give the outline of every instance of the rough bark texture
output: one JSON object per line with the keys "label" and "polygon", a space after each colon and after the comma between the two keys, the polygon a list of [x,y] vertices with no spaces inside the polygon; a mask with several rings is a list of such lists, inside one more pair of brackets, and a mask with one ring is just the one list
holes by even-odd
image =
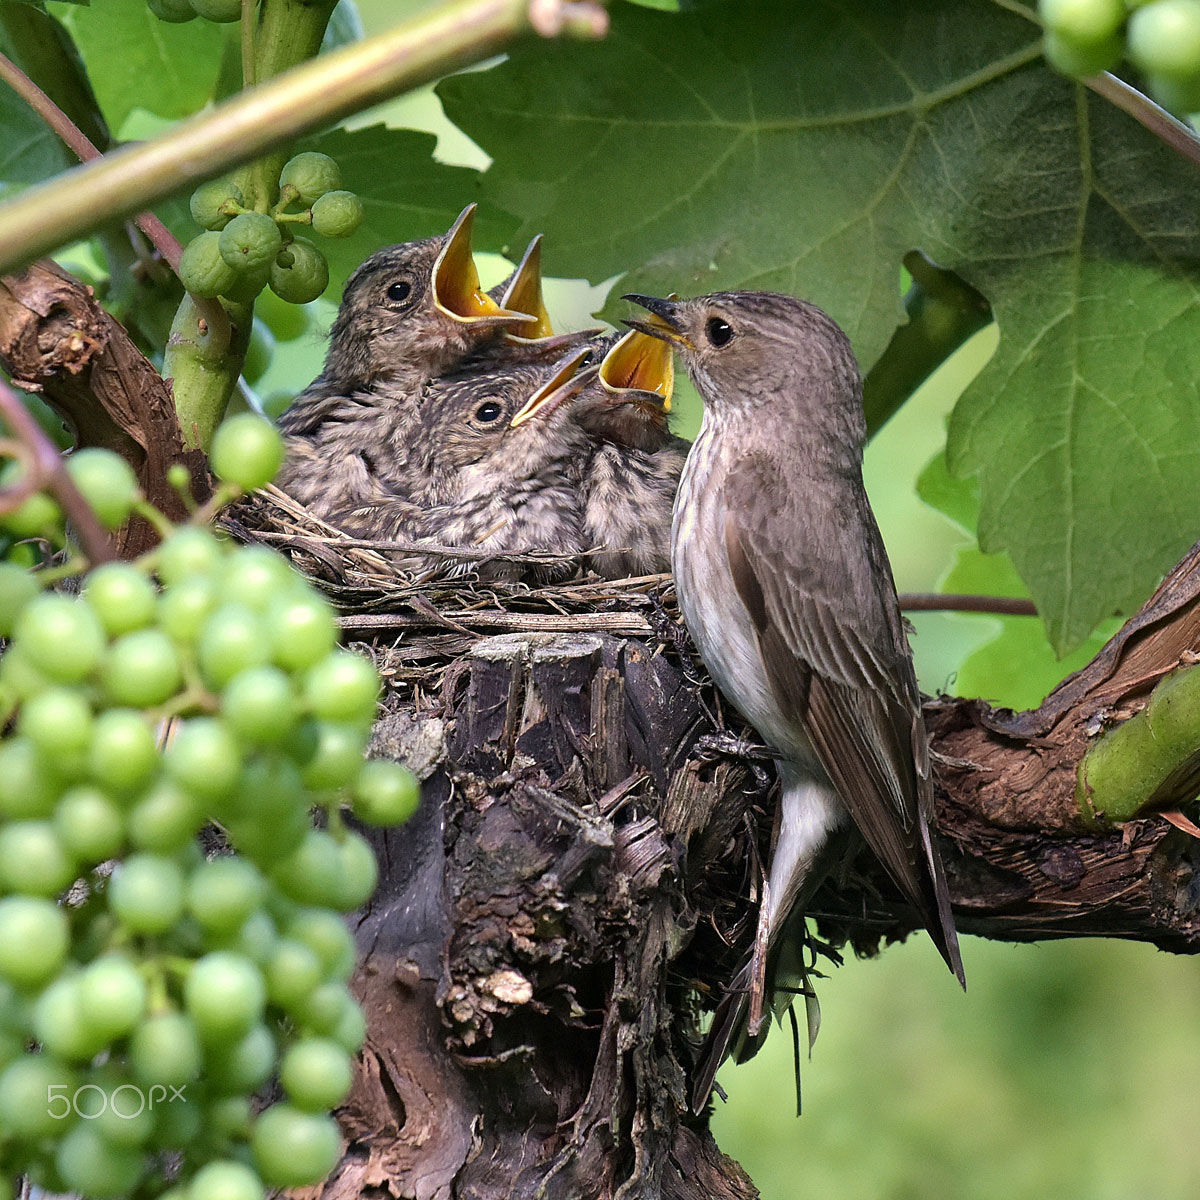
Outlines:
{"label": "rough bark texture", "polygon": [[[444,1200],[754,1197],[753,1184],[713,1143],[705,1118],[687,1115],[685,1100],[701,1012],[713,1006],[752,934],[757,883],[771,837],[773,770],[746,730],[729,720],[673,616],[669,583],[617,597],[580,586],[538,609],[530,596],[502,611],[493,595],[449,606],[410,589],[363,606],[346,624],[392,681],[373,750],[409,761],[423,781],[422,810],[405,828],[373,834],[382,865],[381,889],[356,922],[362,957],[357,982],[370,1030],[353,1093],[341,1114],[347,1154],[319,1193],[333,1200],[369,1195]],[[939,836],[961,929],[1015,940],[1088,934],[1137,938],[1180,952],[1200,949],[1200,844],[1155,815],[1110,830],[1077,808],[1074,771],[1090,737],[1139,709],[1156,681],[1200,652],[1200,548],[1195,549],[1097,659],[1033,712],[1013,714],[972,700],[933,699],[927,706],[938,778]],[[159,478],[180,443],[165,387],[80,287],[36,267],[0,287],[0,356],[25,386],[38,385],[90,443],[122,446],[149,479]],[[839,869],[812,906],[827,952],[846,942],[863,953],[910,932],[915,920],[867,853]],[[1192,763],[1159,798],[1167,808],[1194,796]],[[336,547],[309,538],[307,562],[333,570]]]}

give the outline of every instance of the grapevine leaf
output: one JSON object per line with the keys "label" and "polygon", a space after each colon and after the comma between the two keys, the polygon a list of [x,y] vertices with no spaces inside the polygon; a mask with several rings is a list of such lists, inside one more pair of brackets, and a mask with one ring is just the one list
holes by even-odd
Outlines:
{"label": "grapevine leaf", "polygon": [[[366,217],[354,235],[343,239],[317,239],[329,263],[336,294],[348,274],[371,253],[390,243],[413,240],[445,233],[465,204],[479,197],[479,174],[476,170],[445,165],[432,158],[436,139],[432,134],[396,129],[380,124],[352,130],[337,129],[305,143],[302,148],[321,152],[333,157],[340,167],[344,187],[356,193],[363,202]],[[487,203],[482,204],[475,223],[476,248],[499,249],[506,245],[517,222]]]}
{"label": "grapevine leaf", "polygon": [[202,19],[178,25],[164,22],[155,17],[143,0],[108,0],[103,4],[62,14],[78,45],[100,105],[111,128],[116,132],[133,109],[141,107],[165,118],[179,118],[197,111],[212,97],[220,66],[224,35],[221,26]]}
{"label": "grapevine leaf", "polygon": [[49,177],[63,170],[74,162],[57,136],[18,96],[7,87],[0,85],[0,159],[0,196]]}
{"label": "grapevine leaf", "polygon": [[492,157],[483,192],[520,219],[517,241],[544,230],[548,271],[600,281],[627,272],[618,291],[697,293],[727,287],[773,288],[807,296],[828,309],[850,334],[864,367],[876,359],[902,315],[894,279],[904,252],[916,246],[963,277],[990,299],[1001,334],[1000,350],[955,409],[947,451],[952,473],[979,476],[979,541],[987,551],[1007,550],[1037,602],[1056,652],[1074,647],[1106,616],[1133,608],[1200,530],[1189,486],[1200,468],[1200,416],[1189,352],[1200,337],[1194,262],[1200,257],[1194,169],[1124,114],[1045,68],[1037,26],[1013,7],[973,0],[896,4],[880,0],[749,0],[671,14],[615,3],[612,33],[603,43],[559,46],[530,41],[490,71],[452,76],[438,86],[447,114]]}

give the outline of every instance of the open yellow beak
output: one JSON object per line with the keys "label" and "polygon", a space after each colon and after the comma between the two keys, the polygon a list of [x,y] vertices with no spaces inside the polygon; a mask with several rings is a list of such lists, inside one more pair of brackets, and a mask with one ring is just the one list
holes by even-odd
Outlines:
{"label": "open yellow beak", "polygon": [[436,307],[453,320],[479,327],[519,323],[523,325],[536,322],[537,316],[527,312],[512,310],[494,301],[482,288],[472,252],[471,235],[476,206],[473,202],[464,209],[446,235],[445,243],[433,266],[433,293]]}
{"label": "open yellow beak", "polygon": [[532,240],[500,299],[500,304],[506,309],[529,314],[536,318],[536,324],[523,323],[518,332],[512,335],[515,340],[525,341],[554,337],[554,332],[542,293],[541,252],[542,235],[538,234]]}
{"label": "open yellow beak", "polygon": [[510,426],[517,427],[535,416],[544,417],[548,416],[565,402],[577,395],[596,378],[596,368],[578,369],[591,355],[590,347],[581,347],[560,362],[552,374],[529,398],[525,404],[511,419]]}
{"label": "open yellow beak", "polygon": [[669,411],[673,394],[674,374],[673,357],[671,343],[632,329],[609,350],[599,367],[598,376],[603,387],[610,393],[615,395],[630,391],[648,392],[661,396],[663,412]]}

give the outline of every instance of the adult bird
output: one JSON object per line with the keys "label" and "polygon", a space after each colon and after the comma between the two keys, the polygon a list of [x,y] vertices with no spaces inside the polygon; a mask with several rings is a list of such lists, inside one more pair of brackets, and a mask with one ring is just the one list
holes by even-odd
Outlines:
{"label": "adult bird", "polygon": [[861,467],[865,434],[860,375],[846,335],[820,308],[793,297],[763,292],[724,292],[683,301],[628,295],[653,315],[629,324],[676,347],[705,404],[701,431],[688,456],[674,511],[671,559],[681,612],[701,657],[721,690],[759,732],[776,758],[782,794],[779,827],[764,890],[754,954],[719,1007],[694,1081],[693,1107],[706,1103],[717,1068],[741,1027],[753,1039],[761,1027],[765,964],[794,905],[803,905],[827,870],[838,830],[851,820],[923,921],[945,961],[966,986],[943,868],[930,836],[933,809],[927,738],[913,665],[887,556],[864,486]]}
{"label": "adult bird", "polygon": [[538,323],[535,315],[505,308],[482,290],[470,243],[476,205],[469,204],[444,236],[385,247],[365,260],[349,278],[331,334],[323,371],[280,417],[279,427],[286,436],[313,436],[325,422],[342,423],[355,420],[362,408],[372,404],[372,388],[384,381],[397,393],[417,396],[425,382],[447,372],[486,342],[495,340],[504,328]]}
{"label": "adult bird", "polygon": [[[402,467],[393,464],[375,476],[366,499],[330,516],[330,522],[351,533],[382,542],[405,541],[430,546],[429,551],[398,552],[397,565],[407,570],[441,568],[460,574],[490,556],[501,556],[476,569],[482,577],[549,579],[573,572],[584,546],[576,467],[587,446],[587,435],[569,411],[573,400],[591,383],[596,367],[581,367],[589,351],[580,347],[551,369],[528,364],[463,372],[435,381],[422,408]],[[528,564],[503,558],[507,555],[555,556],[559,560]],[[438,548],[468,548],[469,556],[441,553]]]}
{"label": "adult bird", "polygon": [[575,417],[591,436],[594,443],[583,474],[584,526],[592,569],[607,579],[669,571],[672,508],[689,443],[669,433],[668,416],[673,388],[673,361],[669,344],[633,330],[612,341],[598,368],[595,381],[584,391],[574,407]]}

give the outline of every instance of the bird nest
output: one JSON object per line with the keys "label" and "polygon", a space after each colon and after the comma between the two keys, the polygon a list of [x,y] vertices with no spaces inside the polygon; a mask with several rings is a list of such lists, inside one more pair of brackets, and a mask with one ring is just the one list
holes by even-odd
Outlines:
{"label": "bird nest", "polygon": [[[347,640],[369,649],[388,684],[405,698],[440,688],[446,668],[481,639],[501,634],[602,634],[648,640],[654,650],[666,648],[690,658],[693,652],[680,623],[669,573],[616,580],[602,580],[588,570],[587,558],[548,554],[500,554],[460,548],[432,549],[426,544],[358,539],[327,523],[280,489],[269,487],[225,511],[221,523],[238,541],[262,543],[278,549],[335,604]],[[481,578],[477,568],[499,559],[541,568],[552,566],[571,576],[565,582],[538,584]],[[416,575],[398,568],[388,554],[416,551],[426,559],[444,559],[445,569],[431,568]]]}

